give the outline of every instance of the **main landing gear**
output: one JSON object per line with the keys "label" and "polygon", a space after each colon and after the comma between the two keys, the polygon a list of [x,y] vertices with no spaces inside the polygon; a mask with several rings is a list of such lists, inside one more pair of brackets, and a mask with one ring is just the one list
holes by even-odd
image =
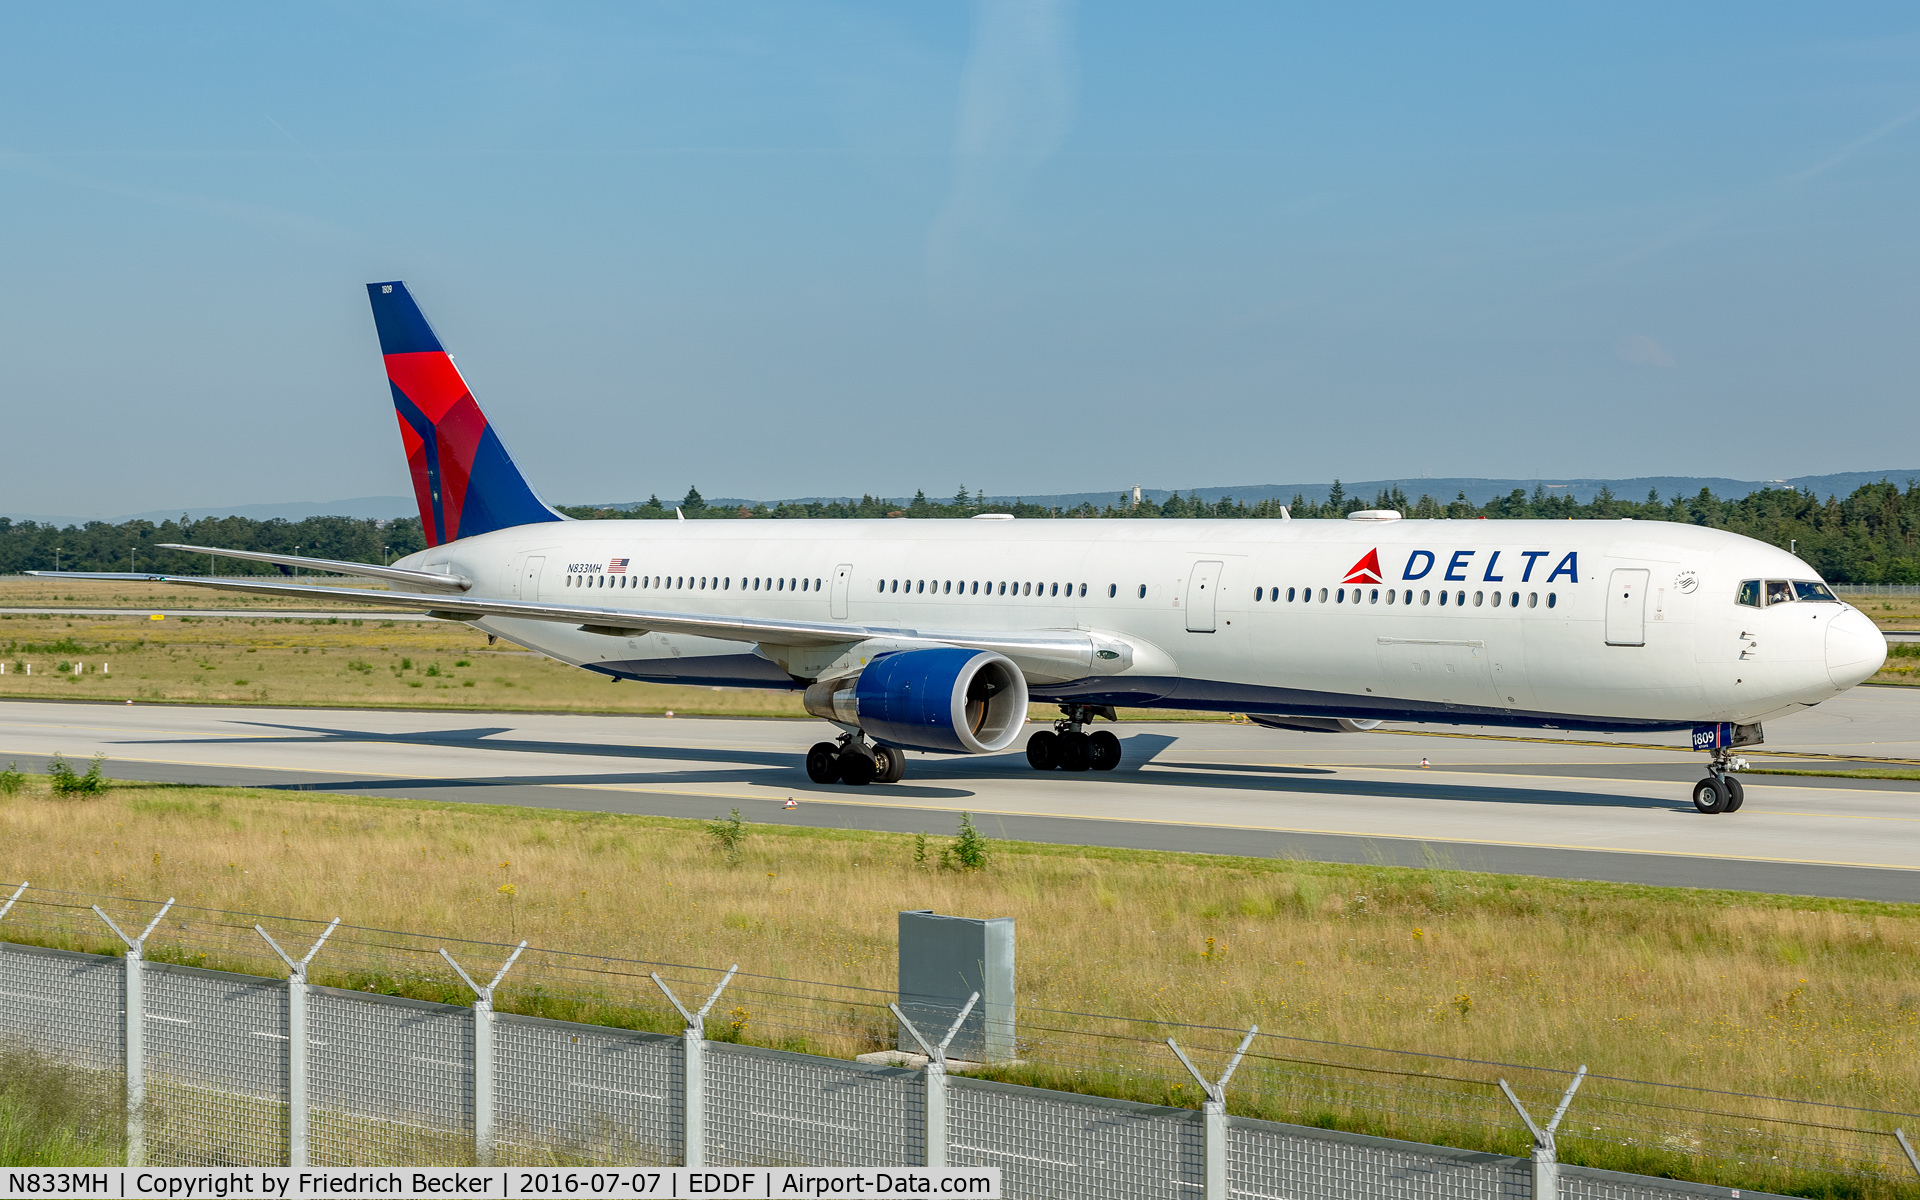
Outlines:
{"label": "main landing gear", "polygon": [[1732,773],[1747,766],[1745,759],[1734,757],[1727,749],[1714,749],[1709,763],[1708,776],[1693,787],[1692,798],[1695,807],[1703,814],[1731,813],[1739,810],[1744,801],[1744,787]]}
{"label": "main landing gear", "polygon": [[1053,729],[1036,732],[1027,743],[1027,758],[1035,770],[1106,771],[1114,769],[1121,761],[1121,747],[1118,739],[1112,732],[1103,730],[1088,734],[1081,728],[1099,715],[1116,720],[1113,710],[1109,707],[1085,705],[1061,705],[1063,718],[1055,722]]}
{"label": "main landing gear", "polygon": [[806,769],[810,780],[817,784],[843,783],[854,786],[898,782],[903,778],[906,765],[904,750],[871,743],[852,734],[844,734],[836,741],[815,743],[806,755]]}

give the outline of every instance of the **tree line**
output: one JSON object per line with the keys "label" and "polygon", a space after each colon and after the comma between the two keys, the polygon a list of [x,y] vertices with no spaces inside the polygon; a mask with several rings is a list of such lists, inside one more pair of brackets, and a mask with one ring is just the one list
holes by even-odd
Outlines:
{"label": "tree line", "polygon": [[184,517],[157,523],[143,520],[113,524],[98,522],[65,526],[0,518],[0,573],[10,574],[28,570],[127,571],[206,575],[280,574],[275,566],[158,549],[161,543],[192,544],[371,563],[387,562],[427,547],[417,517],[383,522],[343,517],[314,517],[296,521],[222,517],[193,520]]}
{"label": "tree line", "polygon": [[[1444,503],[1425,493],[1414,500],[1397,488],[1367,497],[1348,493],[1337,480],[1324,501],[1248,502],[1227,497],[1211,501],[1175,492],[1162,502],[1119,496],[1105,506],[1049,507],[1020,501],[999,503],[961,487],[950,499],[934,500],[919,492],[909,501],[881,497],[741,506],[708,505],[695,487],[675,506],[651,497],[643,504],[621,508],[563,507],[559,511],[578,519],[677,519],[742,519],[967,518],[988,512],[1032,519],[1217,519],[1340,518],[1360,509],[1394,510],[1414,518],[1487,519],[1661,520],[1724,529],[1792,550],[1835,583],[1920,583],[1920,486],[1910,479],[1905,490],[1886,480],[1859,488],[1844,499],[1788,489],[1769,489],[1728,501],[1703,488],[1697,495],[1623,499],[1604,488],[1588,502],[1538,486],[1476,505],[1462,493]],[[426,547],[417,517],[384,522],[338,517],[262,520],[228,517],[176,521],[64,526],[0,519],[0,573],[53,569],[207,574],[208,557],[154,549],[158,543],[175,542],[364,562],[386,562]],[[276,574],[272,566],[221,559],[210,567],[217,574]]]}

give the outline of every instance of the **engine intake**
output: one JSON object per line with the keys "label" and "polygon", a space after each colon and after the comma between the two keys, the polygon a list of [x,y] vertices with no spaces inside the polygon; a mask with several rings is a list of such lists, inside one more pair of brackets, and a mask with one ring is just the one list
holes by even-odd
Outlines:
{"label": "engine intake", "polygon": [[832,722],[857,727],[880,743],[902,748],[949,753],[988,753],[1005,749],[1014,742],[1026,722],[1029,697],[1024,676],[1007,657],[990,651],[938,647],[897,652],[880,656],[856,674],[813,684],[803,695],[807,712]]}

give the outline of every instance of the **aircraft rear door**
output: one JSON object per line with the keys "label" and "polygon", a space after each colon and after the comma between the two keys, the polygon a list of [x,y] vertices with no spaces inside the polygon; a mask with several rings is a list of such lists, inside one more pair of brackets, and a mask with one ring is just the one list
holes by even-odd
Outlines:
{"label": "aircraft rear door", "polygon": [[834,619],[846,620],[848,615],[848,597],[850,588],[852,564],[839,564],[835,569],[830,596],[831,614]]}
{"label": "aircraft rear door", "polygon": [[537,602],[540,598],[541,577],[544,565],[544,556],[531,556],[526,559],[517,581],[517,593],[519,599],[529,602]]}
{"label": "aircraft rear door", "polygon": [[1187,631],[1213,633],[1216,628],[1216,605],[1223,565],[1220,561],[1196,562],[1190,577],[1185,604]]}
{"label": "aircraft rear door", "polygon": [[1650,574],[1649,569],[1617,569],[1611,572],[1606,614],[1606,641],[1607,645],[1638,646],[1645,644],[1646,599]]}

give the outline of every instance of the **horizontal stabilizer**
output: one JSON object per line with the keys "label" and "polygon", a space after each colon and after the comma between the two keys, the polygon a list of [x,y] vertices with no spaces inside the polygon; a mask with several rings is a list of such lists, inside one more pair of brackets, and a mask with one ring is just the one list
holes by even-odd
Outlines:
{"label": "horizontal stabilizer", "polygon": [[182,544],[160,544],[160,548],[271,564],[284,567],[295,567],[352,576],[383,579],[425,588],[466,591],[472,582],[464,576],[344,561],[261,552],[233,550]]}

